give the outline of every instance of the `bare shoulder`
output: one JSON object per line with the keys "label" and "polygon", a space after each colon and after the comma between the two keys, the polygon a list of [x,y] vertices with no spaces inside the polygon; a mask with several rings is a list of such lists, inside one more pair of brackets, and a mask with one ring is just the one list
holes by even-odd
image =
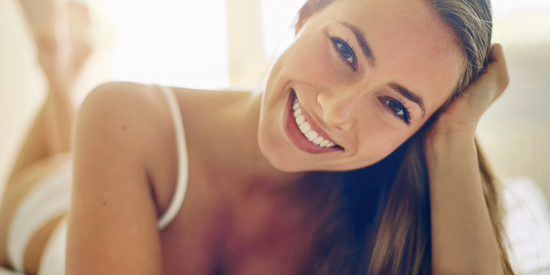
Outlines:
{"label": "bare shoulder", "polygon": [[123,82],[113,82],[98,86],[87,96],[80,109],[75,130],[73,166],[73,198],[69,218],[67,274],[100,274],[104,273],[131,274],[160,274],[162,269],[160,238],[157,226],[158,210],[147,159],[152,147],[157,146],[165,135],[162,131],[170,125],[170,116],[164,99],[156,87],[142,84]]}
{"label": "bare shoulder", "polygon": [[175,134],[173,120],[165,97],[157,86],[130,82],[110,82],[101,85],[92,90],[85,99],[80,109],[76,129],[77,134],[84,132],[95,137],[98,146],[110,146],[104,143],[112,143],[116,149],[125,151],[119,157],[126,157],[128,162],[140,162],[135,164],[146,171],[155,195],[155,201],[159,204],[157,211],[161,212],[171,197],[172,185],[172,180],[176,175],[176,165],[177,160]]}
{"label": "bare shoulder", "polygon": [[[144,131],[145,137],[148,137],[147,132],[154,134],[154,130],[158,130],[166,127],[172,128],[173,124],[168,105],[165,97],[157,86],[128,82],[110,82],[101,85],[92,90],[88,95],[84,101],[79,112],[79,120],[93,119],[98,122],[102,121],[118,125],[120,130],[127,131]],[[209,91],[193,89],[179,88],[173,88],[179,107],[183,109],[187,106],[192,106],[197,97],[207,94],[213,94],[217,91]]]}
{"label": "bare shoulder", "polygon": [[155,86],[129,82],[110,82],[101,85],[92,90],[88,95],[84,101],[79,112],[79,120],[83,120],[92,119],[98,122],[107,122],[110,124],[117,124],[121,130],[127,131],[129,126],[133,126],[133,130],[137,130],[141,127],[152,126],[145,123],[157,120],[162,118],[162,110],[166,109],[160,94]]}
{"label": "bare shoulder", "polygon": [[[134,153],[134,157],[141,157],[145,160],[159,157],[160,153],[173,149],[174,128],[172,119],[165,97],[157,86],[128,82],[110,82],[98,86],[88,94],[79,111],[77,127],[86,127],[88,131],[104,132],[109,136],[109,140],[115,141],[123,138],[122,146],[129,146]],[[168,146],[168,148],[159,148],[159,146]],[[166,159],[165,155],[160,158]]]}

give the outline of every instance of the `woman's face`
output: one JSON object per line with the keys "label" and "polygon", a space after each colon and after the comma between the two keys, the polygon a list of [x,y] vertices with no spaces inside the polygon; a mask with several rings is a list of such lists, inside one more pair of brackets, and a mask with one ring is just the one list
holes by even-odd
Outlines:
{"label": "woman's face", "polygon": [[[276,168],[284,171],[351,170],[374,164],[388,155],[418,130],[427,120],[450,96],[462,70],[463,55],[452,30],[425,1],[397,0],[339,0],[299,22],[300,28],[295,41],[279,58],[271,71],[263,98],[258,139],[261,151]],[[293,107],[296,102],[298,107],[294,107],[303,117],[296,122]],[[325,148],[315,144],[325,145],[328,141],[334,143],[335,147]]]}

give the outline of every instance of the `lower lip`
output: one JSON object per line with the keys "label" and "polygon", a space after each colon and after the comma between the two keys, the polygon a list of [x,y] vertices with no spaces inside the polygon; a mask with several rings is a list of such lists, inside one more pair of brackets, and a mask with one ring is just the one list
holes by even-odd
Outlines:
{"label": "lower lip", "polygon": [[294,92],[293,91],[289,93],[289,97],[284,115],[285,132],[294,145],[303,151],[308,153],[315,154],[326,153],[330,152],[341,151],[341,149],[336,146],[335,147],[325,148],[320,147],[314,144],[310,141],[302,134],[297,125],[294,117],[292,108],[293,96]]}

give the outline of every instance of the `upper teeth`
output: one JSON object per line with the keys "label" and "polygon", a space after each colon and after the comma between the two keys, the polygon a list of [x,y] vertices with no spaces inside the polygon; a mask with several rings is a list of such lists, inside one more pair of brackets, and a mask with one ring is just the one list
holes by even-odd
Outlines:
{"label": "upper teeth", "polygon": [[316,132],[312,130],[310,125],[302,114],[302,111],[298,102],[295,97],[292,108],[294,112],[293,114],[295,118],[296,123],[304,136],[313,143],[321,147],[326,148],[335,146],[335,144],[331,142],[327,139],[322,137]]}

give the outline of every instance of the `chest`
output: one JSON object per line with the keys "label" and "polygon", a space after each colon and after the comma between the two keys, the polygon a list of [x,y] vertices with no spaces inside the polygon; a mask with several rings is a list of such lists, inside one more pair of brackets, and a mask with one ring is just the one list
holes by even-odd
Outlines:
{"label": "chest", "polygon": [[261,219],[247,219],[248,211],[253,212],[262,211],[262,209],[247,209],[239,215],[231,215],[219,209],[215,210],[198,204],[189,203],[183,206],[178,216],[169,227],[162,232],[161,239],[165,274],[169,275],[182,274],[210,274],[214,275],[271,274],[304,274],[304,268],[307,268],[314,228],[298,221],[298,215],[291,213],[285,214],[264,212],[265,216]]}
{"label": "chest", "polygon": [[[303,269],[308,263],[310,248],[315,229],[312,222],[303,211],[290,207],[283,211],[263,202],[260,196],[242,205],[226,207],[218,202],[223,200],[222,195],[217,196],[223,188],[219,188],[205,174],[221,170],[213,165],[202,165],[197,138],[192,135],[193,131],[192,123],[186,122],[189,179],[184,202],[173,221],[160,234],[164,273],[168,275],[183,274],[211,275],[272,274],[304,274]],[[154,174],[155,188],[160,214],[171,202],[178,174],[175,147],[165,151],[166,157],[156,163],[158,173]],[[166,142],[163,144],[174,144],[174,142]]]}

